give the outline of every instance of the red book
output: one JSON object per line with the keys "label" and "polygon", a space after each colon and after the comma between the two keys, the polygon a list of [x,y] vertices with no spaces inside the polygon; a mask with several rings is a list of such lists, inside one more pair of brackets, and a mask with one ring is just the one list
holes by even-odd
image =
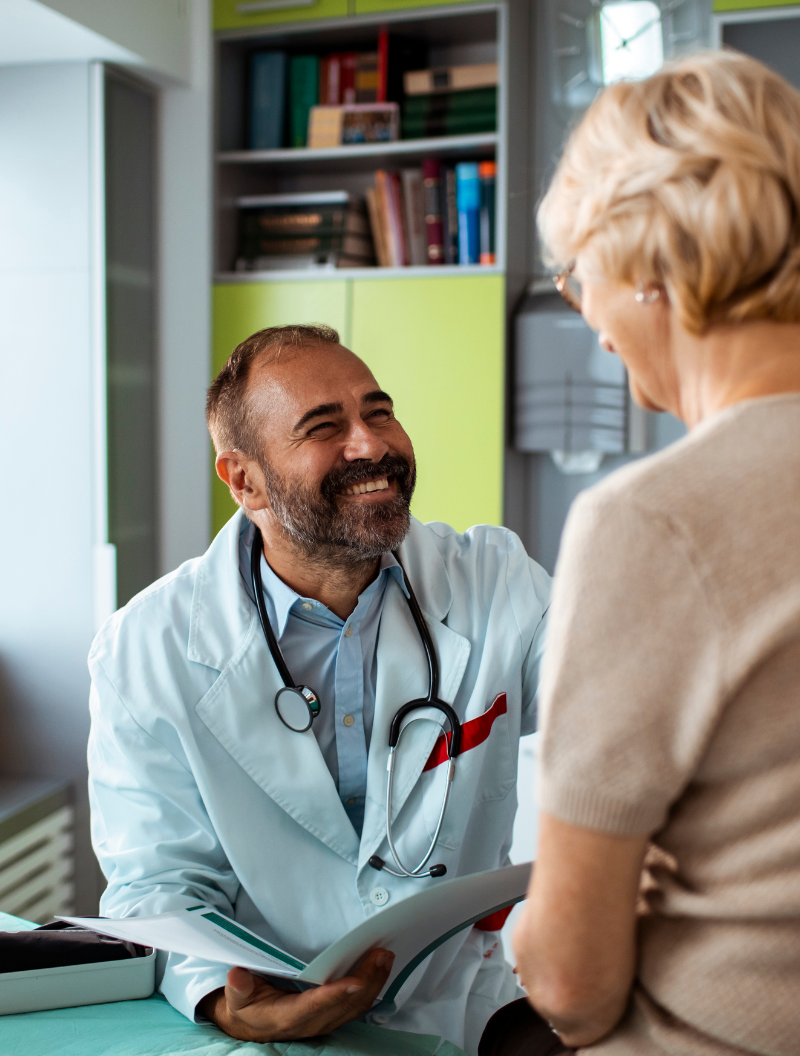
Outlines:
{"label": "red book", "polygon": [[341,63],[342,55],[332,54],[321,59],[320,66],[319,88],[320,92],[320,105],[340,105],[342,101],[341,96]]}
{"label": "red book", "polygon": [[389,34],[387,29],[384,27],[379,30],[378,39],[378,75],[377,102],[386,102],[388,99],[388,75],[389,53]]}
{"label": "red book", "polygon": [[357,65],[358,57],[357,53],[352,52],[348,53],[343,53],[339,55],[340,63],[340,95],[339,104],[354,104],[356,101],[356,90],[355,86]]}
{"label": "red book", "polygon": [[427,264],[432,265],[440,265],[444,263],[444,241],[443,219],[441,211],[441,165],[438,160],[427,159],[422,162],[423,176],[423,187],[425,218],[425,225],[427,248]]}
{"label": "red book", "polygon": [[407,227],[404,214],[402,189],[400,178],[397,172],[390,172],[388,176],[388,187],[393,231],[398,249],[398,265],[407,266],[411,263],[406,234]]}

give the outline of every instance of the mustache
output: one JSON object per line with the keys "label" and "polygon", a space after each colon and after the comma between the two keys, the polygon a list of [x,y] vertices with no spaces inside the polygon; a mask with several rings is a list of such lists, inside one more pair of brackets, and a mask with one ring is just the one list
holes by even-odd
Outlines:
{"label": "mustache", "polygon": [[400,490],[402,491],[412,475],[412,468],[408,460],[402,456],[386,454],[379,462],[355,461],[333,469],[324,478],[321,485],[322,496],[329,502],[334,502],[336,495],[346,487],[382,477],[394,477],[397,481]]}

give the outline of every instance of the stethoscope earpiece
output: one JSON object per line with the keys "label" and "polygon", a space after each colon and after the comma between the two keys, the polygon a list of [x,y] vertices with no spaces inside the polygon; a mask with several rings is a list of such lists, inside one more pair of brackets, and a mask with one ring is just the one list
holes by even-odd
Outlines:
{"label": "stethoscope earpiece", "polygon": [[[387,840],[399,872],[389,868],[378,855],[373,855],[368,863],[373,869],[385,871],[393,876],[410,878],[441,877],[447,873],[445,865],[437,863],[425,871],[425,866],[432,855],[441,830],[455,771],[455,761],[461,750],[461,725],[453,708],[439,698],[439,666],[432,637],[402,564],[396,552],[394,556],[400,566],[407,592],[407,601],[425,650],[429,673],[428,696],[408,702],[397,710],[391,722],[389,734],[389,754],[387,765],[386,822]],[[403,721],[411,712],[424,708],[434,708],[443,714],[450,728],[450,737],[446,738],[448,767],[442,804],[433,838],[423,859],[414,869],[409,870],[403,864],[394,845],[391,826],[391,808],[395,753],[403,732],[409,724],[403,725]],[[260,564],[263,542],[260,531],[255,527],[251,556],[251,578],[255,602],[262,628],[273,659],[285,685],[276,693],[274,704],[279,719],[287,728],[300,733],[310,730],[321,709],[321,702],[315,691],[308,687],[295,684],[284,659],[269,620],[264,598]]]}

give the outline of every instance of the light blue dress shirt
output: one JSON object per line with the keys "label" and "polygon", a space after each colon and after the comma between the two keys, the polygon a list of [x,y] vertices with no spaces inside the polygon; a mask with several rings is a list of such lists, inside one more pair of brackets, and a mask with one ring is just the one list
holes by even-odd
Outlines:
{"label": "light blue dress shirt", "polygon": [[[261,568],[264,596],[270,622],[291,675],[297,683],[311,687],[320,697],[321,708],[312,728],[327,766],[337,786],[341,801],[354,828],[360,837],[363,824],[367,776],[367,761],[374,711],[377,667],[376,646],[388,576],[393,575],[406,594],[400,565],[390,552],[381,557],[378,575],[360,594],[355,611],[344,621],[322,603],[312,598],[301,597],[278,577],[262,555]],[[249,563],[254,529],[248,524],[240,536],[239,549],[240,572],[252,601]]]}

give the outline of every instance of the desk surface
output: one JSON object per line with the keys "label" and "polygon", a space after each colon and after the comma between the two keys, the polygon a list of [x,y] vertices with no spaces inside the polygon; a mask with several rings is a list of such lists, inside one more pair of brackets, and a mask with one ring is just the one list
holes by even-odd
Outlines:
{"label": "desk surface", "polygon": [[[405,1033],[359,1023],[348,1024],[328,1036],[307,1041],[261,1044],[236,1041],[211,1024],[193,1024],[172,1008],[160,994],[145,1000],[93,1005],[0,1017],[0,1053],[4,1056],[179,1056],[289,1056],[382,1056],[465,1056],[459,1048],[434,1036]],[[0,930],[15,930],[35,926],[0,913]]]}
{"label": "desk surface", "polygon": [[162,996],[156,995],[146,1000],[114,1003],[0,1017],[0,1052],[6,1056],[195,1056],[286,1056],[291,1051],[291,1056],[435,1056],[463,1056],[461,1050],[437,1037],[405,1033],[358,1023],[347,1024],[331,1035],[307,1041],[261,1044],[236,1041],[211,1024],[193,1024],[172,1008]]}

